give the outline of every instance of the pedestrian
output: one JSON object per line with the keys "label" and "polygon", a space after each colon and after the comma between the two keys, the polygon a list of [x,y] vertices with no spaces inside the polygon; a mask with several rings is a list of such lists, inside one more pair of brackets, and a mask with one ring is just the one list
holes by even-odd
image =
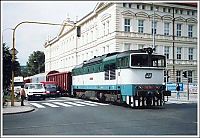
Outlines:
{"label": "pedestrian", "polygon": [[22,84],[20,92],[21,100],[21,106],[24,106],[25,93],[24,86]]}
{"label": "pedestrian", "polygon": [[177,95],[177,99],[180,99],[180,91],[179,93],[180,89],[179,83],[178,82],[176,87]]}

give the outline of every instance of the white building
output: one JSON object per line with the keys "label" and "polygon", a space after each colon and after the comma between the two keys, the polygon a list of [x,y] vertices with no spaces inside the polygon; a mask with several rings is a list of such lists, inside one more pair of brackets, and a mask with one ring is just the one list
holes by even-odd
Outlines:
{"label": "white building", "polygon": [[[75,23],[68,20],[63,22],[66,26],[62,27],[58,36],[51,40],[48,40],[45,44],[45,71],[48,72],[54,70],[61,71],[71,71],[74,66],[81,63],[85,60],[108,53],[119,51],[123,51],[131,49],[138,49],[146,47],[153,46],[153,39],[155,42],[156,53],[165,54],[168,60],[167,63],[167,70],[170,77],[168,81],[177,82],[187,82],[187,79],[182,76],[183,71],[188,71],[188,76],[189,82],[197,83],[197,33],[198,28],[197,17],[197,4],[185,3],[143,3],[122,3],[102,2],[97,4],[94,10],[77,22]],[[77,30],[80,26],[80,37],[77,36]],[[155,30],[155,40],[153,35],[153,27]],[[153,25],[153,21],[156,23]]]}

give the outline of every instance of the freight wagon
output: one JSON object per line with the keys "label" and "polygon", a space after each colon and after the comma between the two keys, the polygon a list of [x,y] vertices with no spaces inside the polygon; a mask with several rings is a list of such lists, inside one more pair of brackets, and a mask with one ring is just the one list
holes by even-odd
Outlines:
{"label": "freight wagon", "polygon": [[58,72],[51,73],[53,72],[47,74],[47,81],[52,81],[56,82],[59,88],[58,89],[61,93],[62,96],[66,96],[69,95],[67,96],[71,95],[71,91],[72,79],[71,72],[60,72],[62,73]]}
{"label": "freight wagon", "polygon": [[152,48],[144,48],[146,49],[134,50],[129,50],[129,51],[106,54],[102,56],[96,57],[76,66],[72,71],[72,91],[73,95],[83,98],[95,99],[101,101],[109,101],[121,103],[124,103],[132,107],[141,107],[158,106],[162,106],[164,102],[165,96],[170,96],[171,92],[165,90],[164,79],[164,71],[166,67],[166,58],[162,55],[154,54]]}

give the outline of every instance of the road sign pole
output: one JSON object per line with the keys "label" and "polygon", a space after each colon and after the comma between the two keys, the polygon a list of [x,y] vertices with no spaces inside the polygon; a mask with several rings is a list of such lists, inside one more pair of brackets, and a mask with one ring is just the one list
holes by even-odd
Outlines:
{"label": "road sign pole", "polygon": [[188,97],[187,95],[188,98],[187,98],[189,101],[189,81],[187,81],[187,93]]}

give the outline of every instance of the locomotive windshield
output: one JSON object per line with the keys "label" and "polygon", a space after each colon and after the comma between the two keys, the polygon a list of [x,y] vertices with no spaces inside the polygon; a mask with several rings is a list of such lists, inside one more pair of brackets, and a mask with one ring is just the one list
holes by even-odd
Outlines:
{"label": "locomotive windshield", "polygon": [[131,66],[134,67],[164,67],[166,66],[165,57],[166,56],[158,55],[138,54],[132,54],[131,57]]}

